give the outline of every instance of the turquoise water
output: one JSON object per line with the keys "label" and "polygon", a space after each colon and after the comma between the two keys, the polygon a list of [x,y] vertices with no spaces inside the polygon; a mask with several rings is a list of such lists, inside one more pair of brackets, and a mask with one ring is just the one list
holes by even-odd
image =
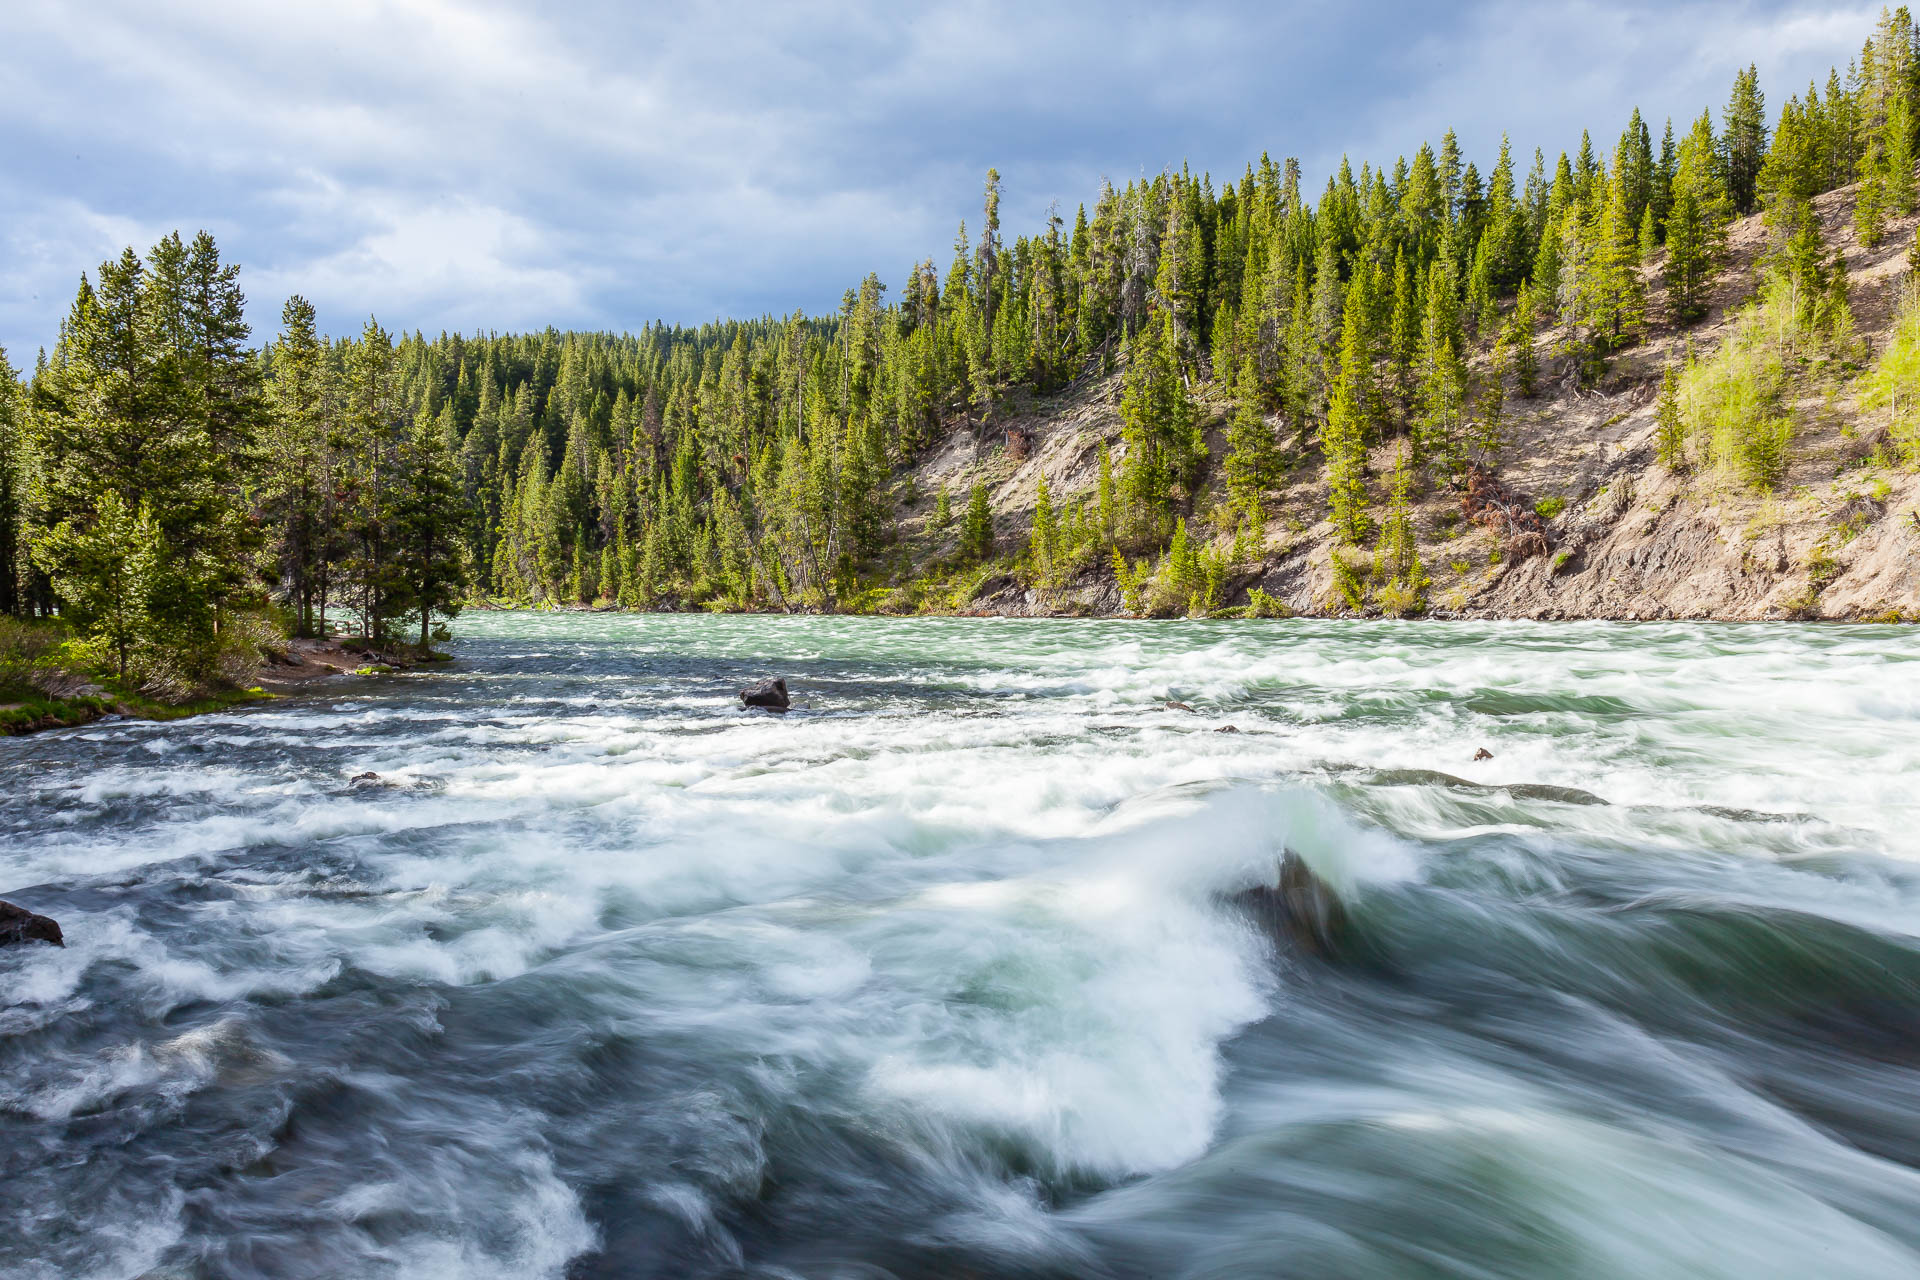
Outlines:
{"label": "turquoise water", "polygon": [[[0,742],[0,895],[59,918],[70,946],[0,954],[0,1265],[23,1276],[1914,1276],[1920,1254],[1920,645],[1902,628],[1564,624],[1226,623],[487,614],[462,617],[451,670],[341,683],[292,701],[170,724],[118,723]],[[1353,944],[1334,962],[1306,955],[1235,902],[1293,848],[1348,904]],[[795,712],[741,712],[732,691],[767,673],[788,677]]]}

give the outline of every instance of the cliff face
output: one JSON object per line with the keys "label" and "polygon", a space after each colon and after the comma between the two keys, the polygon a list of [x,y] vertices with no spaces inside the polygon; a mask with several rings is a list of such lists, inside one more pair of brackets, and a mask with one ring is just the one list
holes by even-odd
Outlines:
{"label": "cliff face", "polygon": [[[1765,232],[1757,216],[1736,224],[1707,317],[1684,329],[1667,319],[1654,264],[1649,267],[1652,320],[1648,340],[1617,355],[1597,388],[1579,388],[1558,348],[1562,333],[1544,330],[1537,340],[1542,392],[1504,405],[1506,439],[1488,472],[1524,512],[1546,499],[1545,550],[1515,556],[1511,539],[1467,517],[1461,491],[1435,484],[1417,496],[1413,511],[1432,615],[1467,617],[1920,620],[1920,473],[1872,463],[1886,453],[1885,411],[1862,407],[1856,380],[1889,333],[1916,219],[1895,223],[1880,246],[1868,251],[1852,235],[1853,189],[1828,192],[1815,203],[1827,244],[1844,254],[1862,360],[1800,362],[1789,369],[1787,401],[1796,426],[1786,480],[1767,492],[1707,473],[1673,472],[1655,459],[1655,409],[1661,373],[1688,350],[1705,357],[1727,339],[1738,307],[1756,294]],[[1003,548],[1026,539],[1043,473],[1056,503],[1092,497],[1101,439],[1121,454],[1118,374],[1090,377],[1049,398],[1014,397],[999,408],[990,434],[959,432],[916,470],[903,525],[916,563],[950,552],[954,536],[926,531],[934,493],[943,484],[959,499],[976,480],[987,483]],[[1315,451],[1300,459],[1268,506],[1270,518],[1260,558],[1233,567],[1220,604],[1243,605],[1256,585],[1300,614],[1347,614],[1334,589],[1323,461]],[[1117,613],[1121,595],[1104,565],[1066,586],[1042,591],[1005,576],[983,580],[960,606],[967,611],[1027,615]],[[1217,482],[1228,406],[1203,387],[1199,392]],[[1391,449],[1374,457],[1375,502],[1384,502]]]}

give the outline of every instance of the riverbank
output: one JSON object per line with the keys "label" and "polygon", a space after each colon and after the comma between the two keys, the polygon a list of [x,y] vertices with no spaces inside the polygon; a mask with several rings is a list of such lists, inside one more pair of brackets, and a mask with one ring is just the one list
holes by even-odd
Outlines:
{"label": "riverbank", "polygon": [[325,681],[356,674],[383,674],[448,660],[452,655],[436,652],[423,659],[411,653],[377,649],[353,638],[333,637],[290,640],[267,649],[252,669],[225,687],[199,691],[192,697],[176,701],[159,699],[63,661],[62,635],[43,624],[9,623],[0,658],[0,737],[83,725],[108,716],[167,721],[220,711],[239,705],[297,695]]}

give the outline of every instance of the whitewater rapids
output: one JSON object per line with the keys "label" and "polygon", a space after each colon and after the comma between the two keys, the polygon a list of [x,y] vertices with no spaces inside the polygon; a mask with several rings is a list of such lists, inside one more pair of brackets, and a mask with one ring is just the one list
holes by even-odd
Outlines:
{"label": "whitewater rapids", "polygon": [[[118,722],[0,742],[0,896],[58,919],[69,946],[0,950],[0,1274],[41,1278],[600,1277],[1910,1277],[1920,1274],[1920,644],[1901,627],[916,620],[490,614],[462,618],[451,670],[340,683],[299,699],[169,724]],[[1356,944],[1335,963],[1296,951],[1233,901],[1294,848],[1343,896]],[[786,717],[740,710],[735,689],[784,674],[797,704]]]}

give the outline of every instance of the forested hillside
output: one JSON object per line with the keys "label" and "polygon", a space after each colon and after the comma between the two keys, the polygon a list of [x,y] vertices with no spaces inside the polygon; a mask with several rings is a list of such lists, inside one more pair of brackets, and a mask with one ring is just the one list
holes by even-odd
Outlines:
{"label": "forested hillside", "polygon": [[[1634,500],[1596,495],[1623,465],[1670,510],[1737,509],[1767,532],[1793,524],[1792,506],[1846,485],[1862,501],[1797,587],[1717,596],[1695,612],[1817,615],[1839,548],[1875,523],[1895,524],[1920,454],[1920,311],[1911,282],[1920,40],[1906,9],[1884,13],[1855,62],[1768,112],[1757,68],[1738,75],[1723,109],[1654,123],[1634,108],[1618,134],[1516,157],[1504,143],[1483,170],[1449,134],[1389,163],[1343,164],[1312,197],[1297,163],[1261,157],[1231,181],[1179,169],[1114,188],[1011,239],[1001,228],[999,175],[944,260],[916,263],[892,296],[876,274],[847,291],[837,312],[608,334],[392,335],[373,320],[342,339],[297,296],[265,343],[244,324],[239,278],[207,235],[128,252],[85,277],[58,338],[27,375],[0,386],[0,611],[68,620],[97,665],[126,679],[194,687],[246,647],[344,622],[374,640],[430,642],[434,619],[471,602],[781,610],[1245,612],[1640,612],[1596,592],[1548,606],[1557,579],[1597,562]],[[1880,612],[1920,608],[1898,572],[1884,578]]]}

